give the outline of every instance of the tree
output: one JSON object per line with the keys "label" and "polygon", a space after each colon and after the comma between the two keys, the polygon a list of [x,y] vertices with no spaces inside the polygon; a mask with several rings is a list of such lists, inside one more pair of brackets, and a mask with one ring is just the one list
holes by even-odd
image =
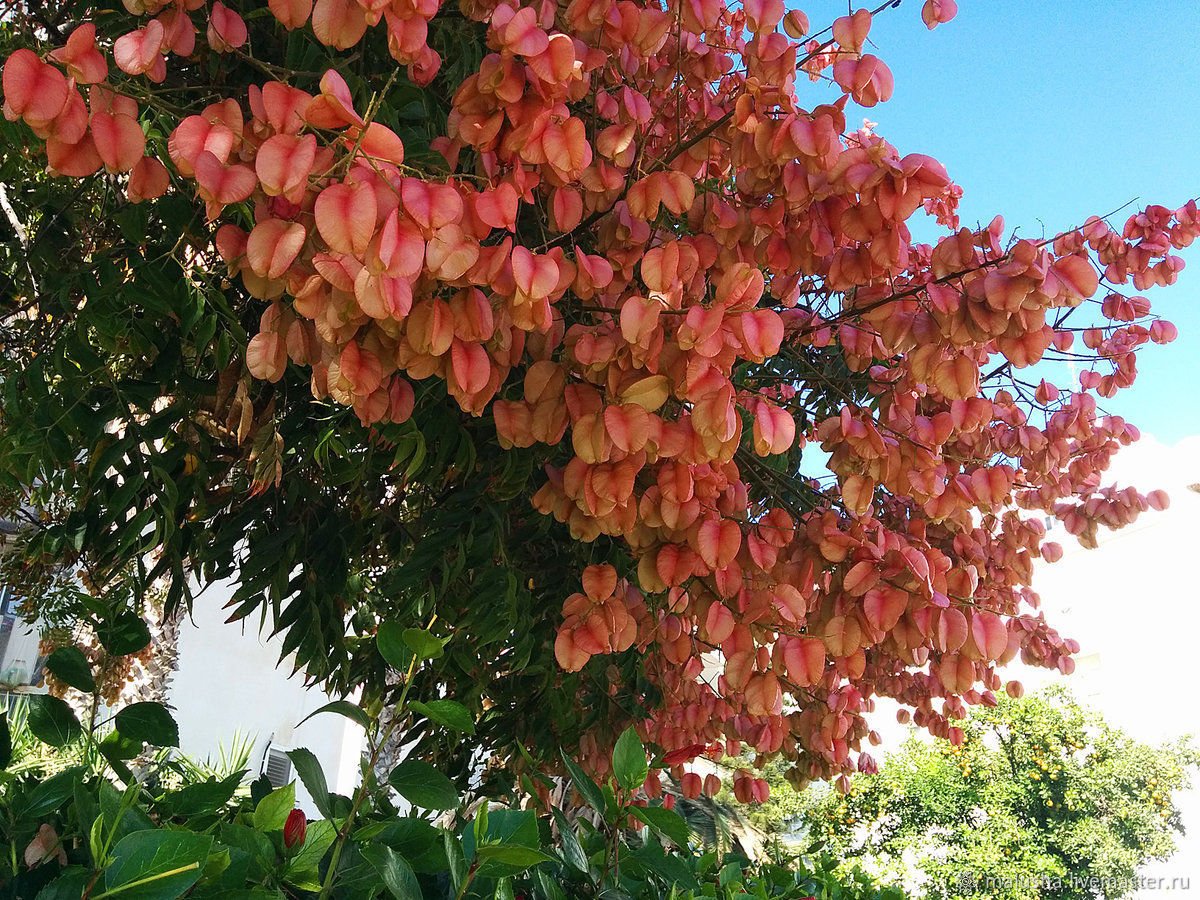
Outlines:
{"label": "tree", "polygon": [[1062,688],[974,710],[966,725],[963,743],[923,742],[914,737],[874,775],[857,778],[848,796],[829,791],[810,801],[801,818],[812,835],[826,838],[835,853],[865,854],[910,875],[915,855],[930,897],[965,896],[1020,898],[1123,896],[1136,890],[1137,869],[1150,860],[1167,858],[1175,851],[1174,833],[1184,831],[1174,797],[1188,786],[1200,756],[1186,739],[1154,748],[1134,740],[1079,704]]}
{"label": "tree", "polygon": [[[404,679],[386,664],[380,623],[432,629],[445,647],[409,688],[417,699],[453,694],[479,715],[478,738],[457,744],[421,731],[419,751],[469,766],[478,751],[523,764],[519,749],[577,748],[587,766],[603,773],[615,737],[630,722],[676,775],[699,753],[782,755],[798,782],[867,766],[865,713],[878,695],[897,698],[934,734],[961,737],[952,719],[1002,688],[999,667],[1014,656],[1069,672],[1074,645],[1043,620],[1029,585],[1034,560],[1061,552],[1044,538],[1042,516],[1055,515],[1084,542],[1167,500],[1101,485],[1110,456],[1138,432],[1096,403],[1133,382],[1138,347],[1174,336],[1137,291],[1173,281],[1199,225],[1196,205],[1146,208],[1116,230],[1098,217],[1048,241],[1006,240],[1001,219],[977,231],[958,227],[957,188],[939,163],[847,126],[846,104],[873,105],[891,96],[892,73],[864,47],[875,11],[860,10],[810,34],[806,17],[774,0],[743,4],[589,0],[545,4],[274,0],[268,5],[129,0],[123,12],[63,3],[17,5],[3,21],[6,259],[3,468],[11,513],[28,519],[22,550],[9,564],[41,611],[106,632],[162,583],[168,614],[190,603],[195,579],[238,582],[230,619],[261,616],[309,676],[343,692],[361,684],[368,708],[393,702]],[[81,572],[91,596],[37,590],[65,568]],[[933,246],[914,242],[906,221],[921,212],[946,229]],[[1080,365],[1079,389],[1054,387],[1054,359]],[[928,0],[921,11],[930,28],[953,17],[953,2]],[[818,446],[830,454],[826,476],[810,479],[800,468]],[[766,786],[747,774],[736,779],[739,796],[760,796]]]}

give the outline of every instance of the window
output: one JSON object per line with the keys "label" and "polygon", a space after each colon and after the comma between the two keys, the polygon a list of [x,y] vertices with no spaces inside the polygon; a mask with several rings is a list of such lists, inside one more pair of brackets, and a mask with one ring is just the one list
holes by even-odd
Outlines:
{"label": "window", "polygon": [[3,689],[26,688],[41,683],[45,657],[40,652],[38,634],[34,624],[26,621],[21,617],[19,607],[22,597],[9,586],[0,586],[0,685]]}
{"label": "window", "polygon": [[8,586],[0,586],[0,616],[11,618],[15,618],[17,614],[17,607],[20,601],[20,597]]}

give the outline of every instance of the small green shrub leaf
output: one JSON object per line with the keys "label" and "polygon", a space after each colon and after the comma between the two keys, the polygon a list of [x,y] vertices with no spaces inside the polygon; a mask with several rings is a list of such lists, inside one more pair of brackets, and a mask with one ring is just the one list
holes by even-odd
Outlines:
{"label": "small green shrub leaf", "polygon": [[96,900],[117,895],[124,900],[172,900],[181,896],[197,882],[205,865],[212,842],[212,836],[182,831],[153,830],[135,832],[122,838],[113,849],[111,862],[104,872],[104,892],[95,894]]}
{"label": "small green shrub leaf", "polygon": [[621,734],[616,743],[613,754],[613,768],[616,779],[621,788],[628,792],[636,790],[642,786],[648,774],[648,765],[645,750],[634,729],[630,727]]}
{"label": "small green shrub leaf", "polygon": [[287,753],[291,760],[302,783],[312,798],[317,809],[325,818],[332,818],[333,814],[331,801],[326,779],[319,761],[311,751],[305,748],[297,748]]}
{"label": "small green shrub leaf", "polygon": [[688,847],[689,829],[684,819],[673,811],[660,806],[654,807],[643,807],[633,806],[629,811],[640,821],[668,837],[679,847],[684,848]]}
{"label": "small green shrub leaf", "polygon": [[63,870],[55,879],[41,889],[36,896],[36,900],[78,900],[82,895],[92,877],[92,872],[88,869],[76,866],[72,866]]}
{"label": "small green shrub leaf", "polygon": [[560,810],[556,808],[552,808],[553,817],[559,832],[563,858],[570,865],[582,873],[587,873],[589,869],[588,859],[575,833],[574,829]]}
{"label": "small green shrub leaf", "polygon": [[412,708],[432,721],[461,733],[475,734],[475,725],[470,713],[465,706],[455,701],[446,699],[427,702],[414,701],[409,704]]}
{"label": "small green shrub leaf", "polygon": [[397,622],[384,622],[378,628],[376,634],[376,644],[381,656],[394,669],[400,672],[405,672],[413,660],[413,652],[404,639],[404,627]]}
{"label": "small green shrub leaf", "polygon": [[130,704],[119,711],[115,717],[115,724],[118,731],[123,737],[143,741],[154,746],[163,747],[177,747],[179,743],[178,725],[164,705],[153,701],[145,701]]}
{"label": "small green shrub leaf", "polygon": [[132,611],[126,610],[101,626],[97,632],[100,642],[109,653],[115,656],[123,656],[139,652],[149,645],[151,638],[148,627],[141,617]]}
{"label": "small green shrub leaf", "polygon": [[396,766],[388,777],[388,783],[416,807],[429,810],[447,810],[457,808],[459,801],[458,793],[454,785],[446,776],[430,765],[420,760],[408,759]]}
{"label": "small green shrub leaf", "polygon": [[388,892],[394,900],[422,900],[423,895],[414,872],[404,858],[387,846],[380,844],[369,844],[362,847],[360,851],[362,855],[378,873]]}
{"label": "small green shrub leaf", "polygon": [[175,816],[187,817],[208,814],[218,810],[233,797],[245,772],[238,771],[223,779],[209,778],[202,782],[187,785],[165,796],[162,803]]}
{"label": "small green shrub leaf", "polygon": [[41,741],[55,747],[61,747],[79,738],[82,733],[82,727],[70,706],[62,699],[49,695],[31,695],[29,699],[28,726],[31,732]]}
{"label": "small green shrub leaf", "polygon": [[274,790],[259,801],[253,815],[253,825],[260,832],[282,831],[288,815],[295,807],[295,786],[294,782]]}
{"label": "small green shrub leaf", "polygon": [[20,811],[22,816],[29,820],[35,820],[45,816],[62,806],[74,793],[75,784],[83,777],[83,768],[76,766],[65,770],[42,781],[31,793]]}
{"label": "small green shrub leaf", "polygon": [[580,767],[563,752],[562,758],[570,776],[574,787],[593,810],[605,816],[607,804],[603,793],[597,783],[580,768]]}
{"label": "small green shrub leaf", "polygon": [[369,727],[371,722],[369,715],[360,707],[346,700],[337,700],[324,705],[306,716],[298,723],[297,727],[317,715],[328,712],[337,714],[350,719],[365,728]]}
{"label": "small green shrub leaf", "polygon": [[88,660],[77,646],[63,646],[53,651],[46,660],[45,666],[58,680],[85,693],[90,693],[95,690],[95,683]]}
{"label": "small green shrub leaf", "polygon": [[404,642],[420,660],[428,660],[440,658],[444,652],[444,642],[426,630],[411,628],[404,630],[402,636]]}
{"label": "small green shrub leaf", "polygon": [[476,847],[476,859],[482,862],[492,862],[522,868],[528,868],[541,862],[553,861],[553,857],[538,849],[517,844],[487,844]]}
{"label": "small green shrub leaf", "polygon": [[306,829],[305,838],[296,856],[291,860],[285,880],[290,884],[303,889],[316,891],[320,889],[319,864],[336,838],[336,830],[331,822],[322,820],[309,823]]}

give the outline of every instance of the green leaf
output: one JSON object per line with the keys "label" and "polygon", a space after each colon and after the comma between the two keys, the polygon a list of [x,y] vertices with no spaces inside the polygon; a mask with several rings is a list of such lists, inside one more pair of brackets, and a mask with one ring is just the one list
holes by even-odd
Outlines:
{"label": "green leaf", "polygon": [[648,774],[648,764],[644,748],[634,729],[630,727],[625,730],[617,740],[613,753],[613,770],[618,783],[627,793],[636,790],[642,786]]}
{"label": "green leaf", "polygon": [[144,742],[120,734],[118,730],[113,730],[98,743],[98,748],[103,756],[115,767],[123,760],[133,759],[141,752],[144,746]]}
{"label": "green leaf", "polygon": [[333,814],[327,782],[319,761],[312,752],[305,748],[297,748],[287,753],[294,765],[298,776],[311,797],[318,811],[326,818],[332,818]]}
{"label": "green leaf", "polygon": [[152,701],[144,701],[131,704],[120,710],[115,717],[115,725],[119,733],[124,737],[142,741],[157,747],[177,747],[179,743],[178,725],[163,704]]}
{"label": "green leaf", "polygon": [[48,695],[30,695],[28,702],[28,727],[35,736],[45,743],[55,747],[61,747],[79,738],[82,733],[82,727],[70,706],[62,699]]}
{"label": "green leaf", "polygon": [[232,823],[224,823],[220,828],[219,835],[221,842],[234,848],[248,860],[247,869],[250,880],[261,882],[275,865],[276,851],[270,840],[262,833],[246,826]]}
{"label": "green leaf", "polygon": [[12,749],[11,736],[7,718],[7,712],[0,712],[0,770],[6,769],[12,758]]}
{"label": "green leaf", "polygon": [[549,900],[565,900],[565,896],[561,888],[547,870],[543,869],[535,869],[534,876],[544,896]]}
{"label": "green leaf", "polygon": [[389,621],[381,624],[378,628],[376,634],[376,642],[377,648],[384,659],[391,667],[399,672],[406,672],[413,659],[413,653],[404,639],[404,628],[399,623]]}
{"label": "green leaf", "polygon": [[205,886],[218,882],[225,873],[229,871],[232,864],[232,853],[230,848],[217,846],[211,850],[201,874],[200,885]]}
{"label": "green leaf", "polygon": [[470,713],[465,706],[455,701],[447,699],[441,699],[428,702],[412,701],[410,707],[436,723],[450,728],[461,733],[475,734],[475,725]]}
{"label": "green leaf", "polygon": [[365,728],[370,726],[371,720],[367,713],[360,707],[346,700],[336,700],[323,706],[306,716],[298,723],[297,727],[317,715],[323,713],[332,712],[350,719]]}
{"label": "green leaf", "polygon": [[106,847],[105,830],[105,818],[101,815],[97,815],[93,821],[89,833],[89,849],[94,865],[98,868],[104,867],[108,861],[105,852]]}
{"label": "green leaf", "polygon": [[54,676],[64,683],[85,693],[90,693],[95,690],[95,683],[88,660],[77,646],[64,646],[53,651],[46,660],[45,666]]}
{"label": "green leaf", "polygon": [[228,364],[232,355],[232,349],[230,336],[227,332],[223,332],[218,339],[216,351],[216,360],[219,369],[224,369]]}
{"label": "green leaf", "polygon": [[423,895],[414,872],[404,858],[390,848],[381,844],[369,844],[361,848],[361,854],[379,874],[390,895],[397,900],[422,900]]}
{"label": "green leaf", "polygon": [[83,767],[75,766],[42,781],[29,795],[21,812],[22,817],[29,820],[36,820],[63,806],[73,795],[76,782],[84,775]]}
{"label": "green leaf", "polygon": [[679,847],[684,848],[688,847],[689,829],[684,819],[673,811],[660,806],[647,807],[633,806],[629,810],[634,816],[645,824],[668,837]]}
{"label": "green leaf", "polygon": [[95,900],[119,895],[125,900],[172,900],[181,896],[196,883],[206,862],[212,843],[212,836],[180,831],[151,830],[132,833],[121,839],[113,849],[111,862],[104,872],[104,892],[93,895]]}
{"label": "green leaf", "polygon": [[[521,756],[529,765],[529,770],[538,781],[548,788],[552,790],[556,787],[555,782],[547,776],[538,770],[538,764],[533,758],[525,747],[521,742],[516,742],[516,746]],[[528,775],[523,775],[522,778],[528,778]]]}
{"label": "green leaf", "polygon": [[581,846],[573,828],[561,811],[557,807],[552,807],[552,815],[559,831],[562,854],[565,861],[574,868],[583,873],[587,873],[589,869],[588,859]]}
{"label": "green leaf", "polygon": [[473,825],[472,832],[476,843],[485,843],[488,831],[488,802],[483,802],[479,807]]}
{"label": "green leaf", "polygon": [[354,832],[352,839],[360,843],[370,843],[377,842],[398,852],[416,872],[435,873],[446,870],[446,858],[440,832],[427,821],[411,817],[399,817],[367,826]]}
{"label": "green leaf", "polygon": [[444,652],[444,642],[426,630],[411,628],[404,630],[402,634],[403,640],[418,658],[423,660],[440,658]]}
{"label": "green leaf", "polygon": [[266,773],[261,773],[259,777],[253,780],[250,785],[250,795],[252,804],[256,806],[259,802],[270,794],[275,789]]}
{"label": "green leaf", "polygon": [[157,826],[135,800],[142,786],[131,779],[128,787],[124,792],[120,791],[106,779],[100,779],[98,795],[100,814],[104,821],[109,843],[118,842],[129,834],[153,829]]}
{"label": "green leaf", "polygon": [[335,889],[333,896],[337,898],[372,898],[376,900],[382,896],[383,886],[378,873],[362,857],[359,846],[352,844],[346,844],[339,858]]}
{"label": "green leaf", "polygon": [[616,795],[613,785],[616,783],[611,780],[603,785],[601,789],[606,801],[606,819],[610,824],[614,824],[621,814],[621,809],[619,809]]}
{"label": "green leaf", "polygon": [[[684,854],[680,853],[667,854],[656,840],[647,843],[637,851],[626,858],[660,877],[667,883],[699,893],[700,889],[689,863],[692,859],[685,860]],[[722,892],[719,896],[735,896],[733,893]],[[768,896],[761,891],[754,896]],[[794,878],[789,878],[788,884],[794,884]],[[745,896],[738,892],[736,896]]]}
{"label": "green leaf", "polygon": [[735,862],[729,862],[720,871],[718,877],[718,881],[721,886],[725,886],[743,880],[743,870],[741,866]]}
{"label": "green leaf", "polygon": [[79,821],[81,832],[86,831],[88,827],[100,814],[100,808],[97,793],[92,790],[85,779],[78,779],[74,786],[72,799]]}
{"label": "green leaf", "polygon": [[91,879],[92,874],[88,869],[73,866],[63,870],[53,881],[44,886],[36,895],[36,900],[79,900]]}
{"label": "green leaf", "polygon": [[285,880],[290,884],[308,890],[319,890],[321,886],[319,875],[320,862],[336,838],[337,831],[331,822],[323,820],[307,824],[304,843],[290,863]]}
{"label": "green leaf", "polygon": [[[516,843],[535,848],[540,846],[541,839],[537,816],[533,810],[518,810],[499,808],[489,812],[486,835],[487,842]],[[468,835],[464,834],[464,844],[466,847]],[[474,848],[472,842],[468,849]]]}
{"label": "green leaf", "polygon": [[607,805],[603,794],[597,783],[592,779],[572,760],[563,752],[562,758],[570,776],[574,787],[589,805],[594,810],[602,815],[606,814]]}
{"label": "green leaf", "polygon": [[388,777],[388,783],[415,806],[426,810],[446,810],[458,808],[459,796],[454,784],[443,774],[427,763],[419,760],[408,759],[396,766]]}
{"label": "green leaf", "polygon": [[117,656],[127,655],[139,652],[149,644],[151,639],[149,629],[140,616],[128,610],[119,614],[109,622],[104,622],[98,630],[97,635],[101,643],[110,654]]}
{"label": "green leaf", "polygon": [[468,874],[468,869],[461,844],[458,838],[453,832],[446,830],[443,834],[443,840],[452,887],[456,893],[460,890]]}
{"label": "green leaf", "polygon": [[515,844],[487,844],[476,847],[476,859],[482,862],[494,862],[521,868],[528,868],[541,862],[553,861],[553,857],[536,848]]}
{"label": "green leaf", "polygon": [[484,850],[480,848],[517,847],[540,854],[541,836],[536,815],[532,810],[495,809],[488,813],[484,840],[477,841],[475,828],[463,828],[462,843],[464,854],[478,864],[477,874],[481,877],[496,878],[518,874],[541,858],[534,859],[530,854],[497,854],[491,849]]}
{"label": "green leaf", "polygon": [[238,787],[245,772],[240,770],[220,780],[211,777],[202,782],[190,784],[165,796],[161,803],[173,815],[183,817],[198,816],[214,812],[219,809],[232,798]]}
{"label": "green leaf", "polygon": [[516,900],[512,886],[511,878],[506,877],[498,880],[494,896],[494,900]]}
{"label": "green leaf", "polygon": [[271,792],[258,803],[253,814],[253,824],[256,829],[262,832],[281,831],[284,827],[288,815],[295,807],[295,784],[292,782]]}
{"label": "green leaf", "polygon": [[425,460],[427,451],[424,436],[418,432],[416,436],[416,441],[411,458],[405,470],[405,479],[412,479],[420,469]]}

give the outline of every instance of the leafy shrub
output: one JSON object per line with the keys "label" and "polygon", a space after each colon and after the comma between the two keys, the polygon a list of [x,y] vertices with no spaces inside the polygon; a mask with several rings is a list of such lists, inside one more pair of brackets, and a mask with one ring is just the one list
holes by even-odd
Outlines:
{"label": "leafy shrub", "polygon": [[[470,733],[475,725],[467,710],[452,699],[407,705],[385,725],[345,700],[332,703],[317,712],[350,716],[368,729],[368,746],[359,787],[352,798],[331,792],[315,755],[302,748],[288,754],[320,817],[309,821],[296,807],[296,782],[274,789],[263,776],[242,791],[246,770],[219,775],[169,753],[144,748],[177,744],[177,728],[166,707],[152,702],[124,707],[104,729],[84,728],[66,702],[45,695],[30,699],[28,710],[0,726],[0,847],[0,896],[43,900],[212,898],[480,898],[548,900],[583,897],[674,898],[900,898],[895,889],[880,889],[861,873],[844,880],[835,874],[836,859],[811,853],[762,863],[700,847],[682,817],[659,803],[650,806],[642,791],[649,767],[646,750],[631,728],[616,742],[609,779],[598,783],[567,757],[562,760],[580,804],[526,808],[537,794],[503,805],[478,796],[470,803],[447,776],[421,759],[405,758],[382,779],[376,773],[377,755],[391,731],[419,715],[440,727]],[[422,662],[420,650],[407,659],[409,676]],[[65,768],[47,763],[56,758],[72,763]]]}

